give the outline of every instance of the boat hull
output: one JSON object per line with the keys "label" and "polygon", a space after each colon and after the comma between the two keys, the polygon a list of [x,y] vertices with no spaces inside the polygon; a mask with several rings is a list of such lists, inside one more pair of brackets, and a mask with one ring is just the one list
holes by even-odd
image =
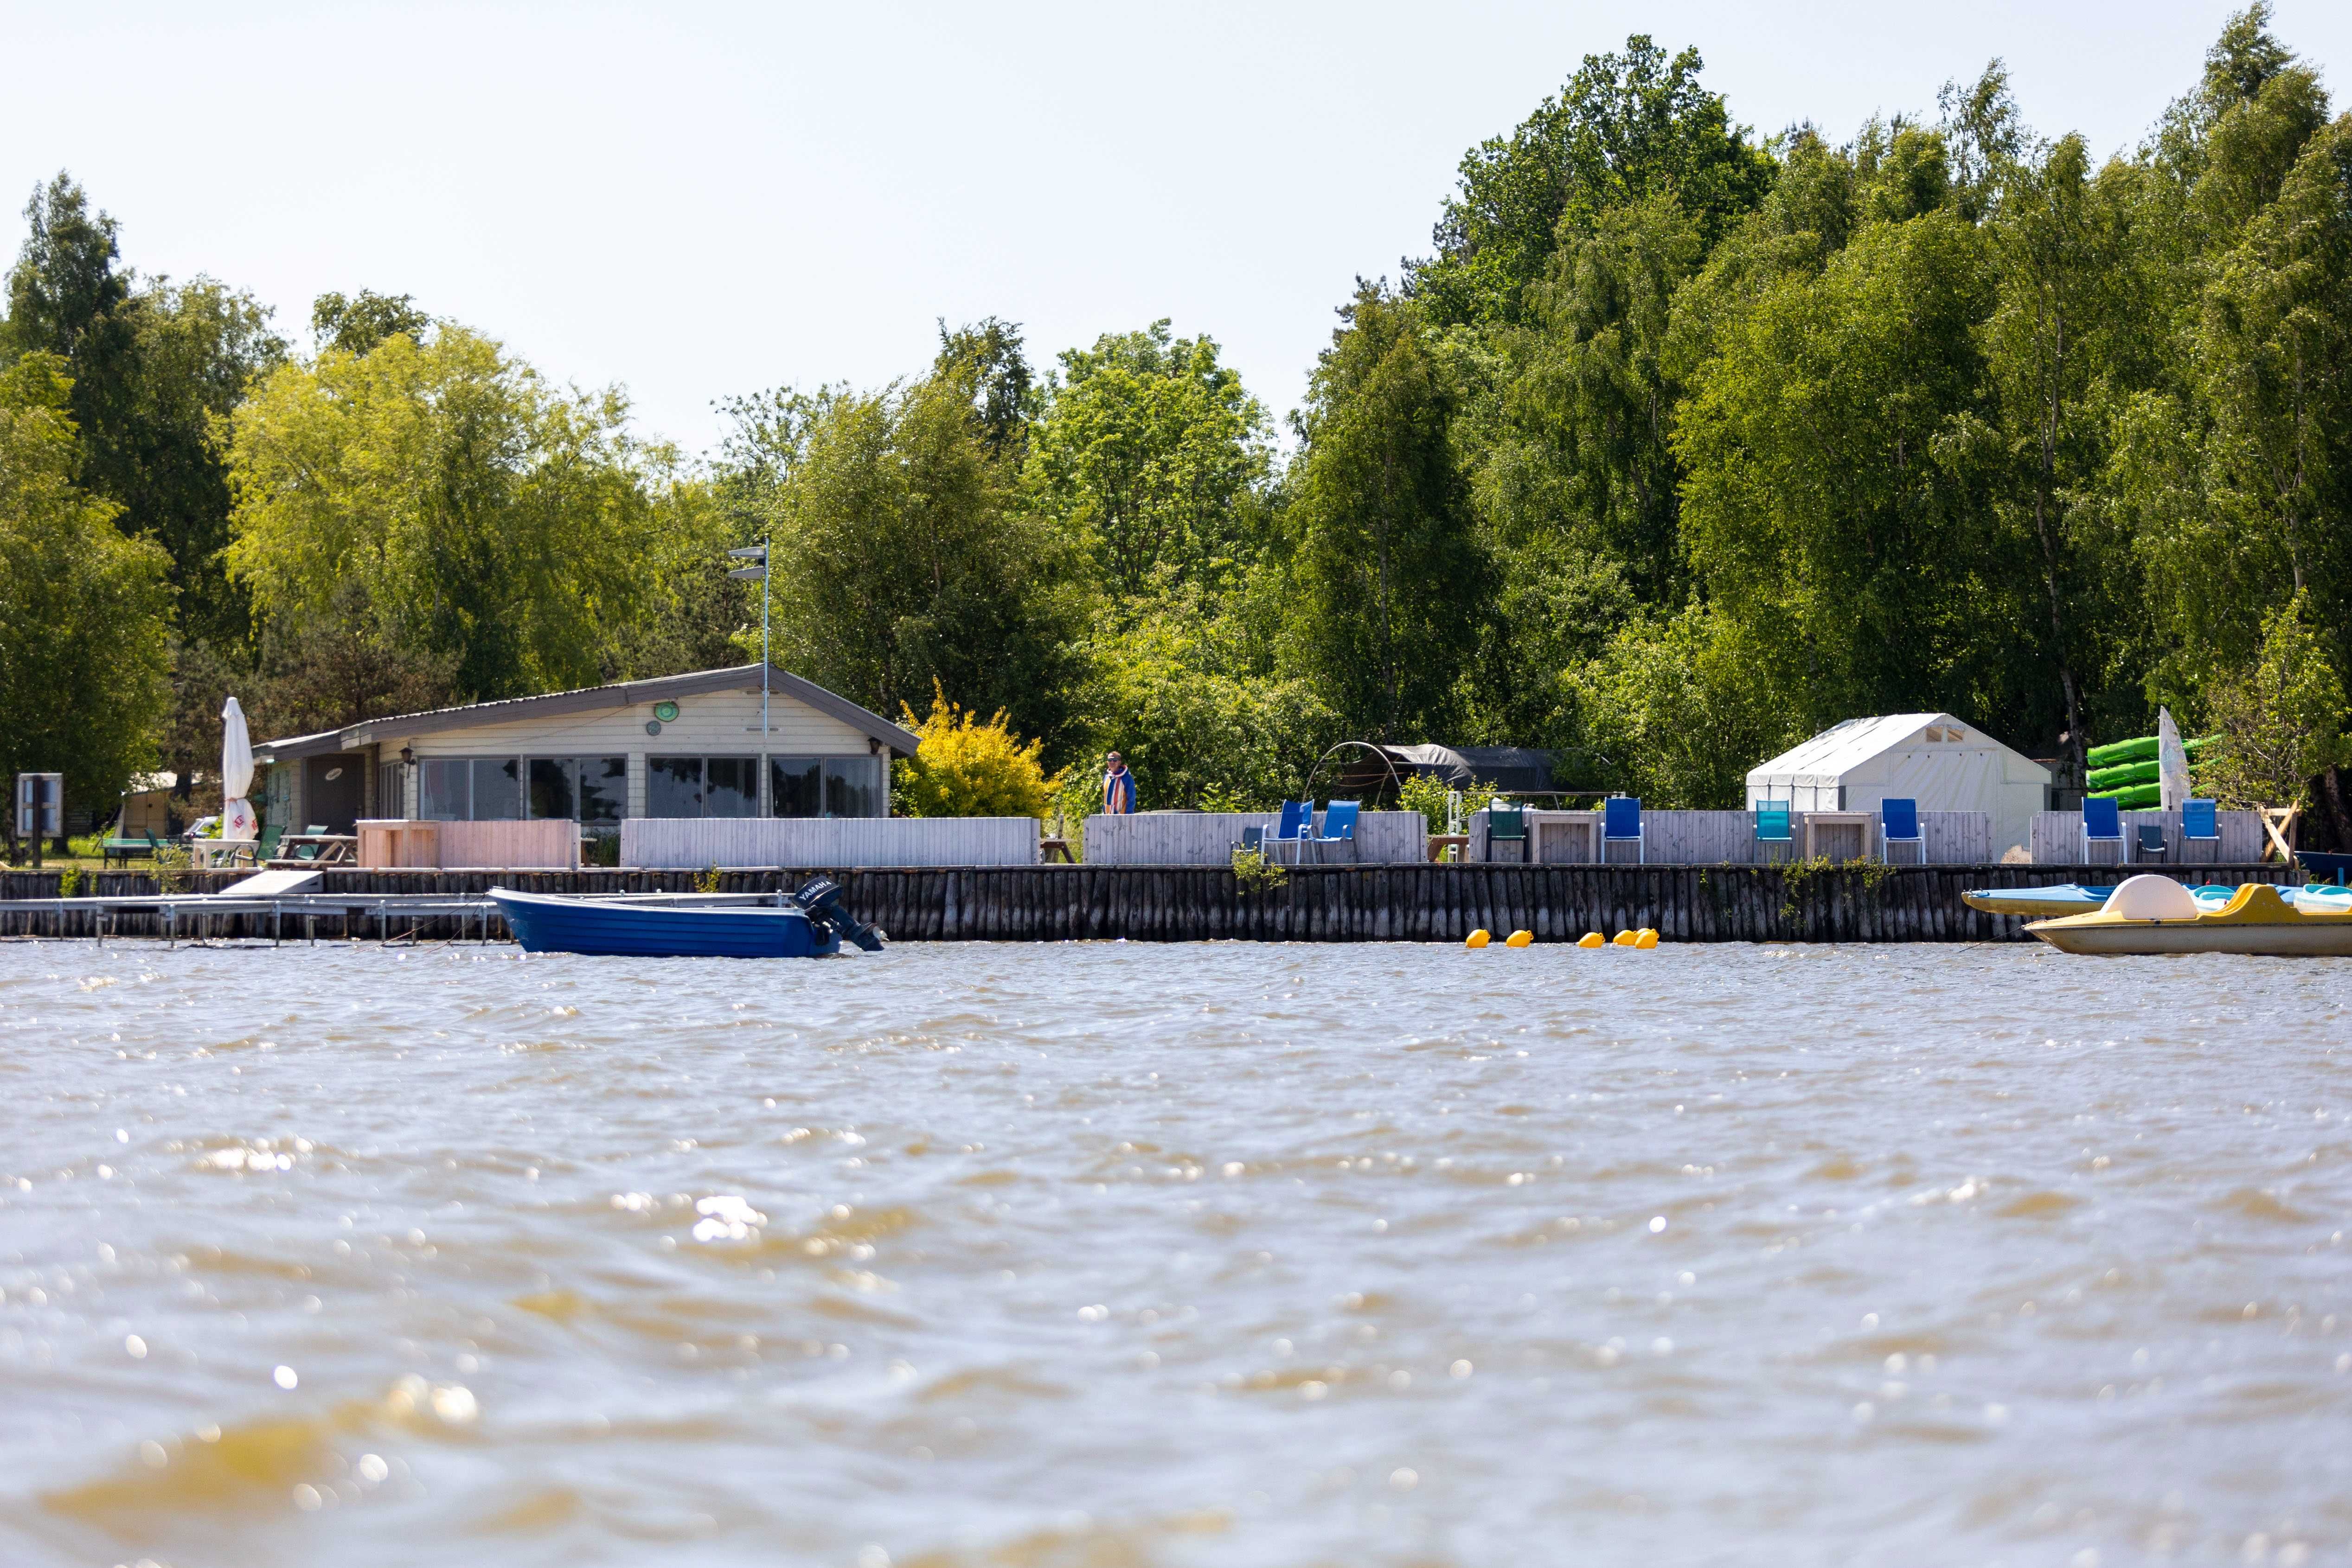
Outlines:
{"label": "boat hull", "polygon": [[802,910],[790,907],[690,908],[626,904],[520,894],[492,888],[488,895],[498,904],[516,939],[525,951],[625,956],[818,957],[838,952],[839,937],[830,927],[811,921]]}
{"label": "boat hull", "polygon": [[2101,907],[2113,888],[2064,884],[2054,886],[2008,889],[1964,890],[1961,900],[1969,907],[1990,914],[2040,917],[2093,912]]}
{"label": "boat hull", "polygon": [[2261,956],[2352,956],[2352,920],[2339,919],[2330,922],[2273,925],[2214,925],[2195,922],[2122,922],[2103,925],[2076,925],[2060,921],[2042,921],[2026,929],[2053,946],[2068,953],[2106,956],[2133,956],[2218,953]]}
{"label": "boat hull", "polygon": [[2262,956],[2352,956],[2352,907],[2336,898],[2291,900],[2273,885],[2244,884],[2220,905],[2194,898],[2187,890],[2157,876],[2142,874],[2123,883],[2100,912],[2032,923],[2026,931],[2063,952],[2090,955],[2158,955],[2208,953]]}

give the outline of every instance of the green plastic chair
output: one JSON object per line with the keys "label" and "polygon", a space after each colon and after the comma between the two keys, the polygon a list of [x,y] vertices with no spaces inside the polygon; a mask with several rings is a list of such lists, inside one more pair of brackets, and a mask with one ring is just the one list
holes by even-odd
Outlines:
{"label": "green plastic chair", "polygon": [[1497,844],[1515,841],[1520,845],[1519,862],[1526,863],[1532,856],[1524,807],[1516,806],[1489,805],[1486,832],[1487,856],[1490,861],[1495,858],[1495,848]]}

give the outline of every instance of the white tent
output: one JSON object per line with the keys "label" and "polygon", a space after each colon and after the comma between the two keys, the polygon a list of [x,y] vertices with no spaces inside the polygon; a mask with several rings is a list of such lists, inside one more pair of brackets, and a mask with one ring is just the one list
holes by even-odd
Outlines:
{"label": "white tent", "polygon": [[1796,810],[1874,810],[1887,797],[1915,799],[1921,811],[1960,810],[1986,812],[1991,819],[1993,853],[2029,843],[2033,815],[2047,806],[2050,770],[1948,713],[1916,713],[1846,720],[1750,770],[1746,779],[1748,802],[1789,801]]}

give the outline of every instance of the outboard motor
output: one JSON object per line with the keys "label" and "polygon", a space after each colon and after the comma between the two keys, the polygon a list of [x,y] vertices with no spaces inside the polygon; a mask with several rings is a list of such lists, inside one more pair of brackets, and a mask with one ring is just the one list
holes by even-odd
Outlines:
{"label": "outboard motor", "polygon": [[842,889],[829,878],[818,877],[801,887],[793,897],[811,920],[828,927],[866,952],[879,952],[884,946],[887,934],[852,916],[841,904]]}

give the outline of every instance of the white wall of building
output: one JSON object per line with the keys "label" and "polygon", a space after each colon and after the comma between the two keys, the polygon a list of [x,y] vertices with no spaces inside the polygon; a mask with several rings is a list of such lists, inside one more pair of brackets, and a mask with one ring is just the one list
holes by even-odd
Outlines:
{"label": "white wall of building", "polygon": [[[660,756],[742,756],[865,758],[877,756],[864,732],[779,692],[771,695],[765,745],[762,740],[761,692],[730,690],[674,697],[679,712],[673,721],[656,721],[652,701],[623,707],[537,717],[525,716],[505,723],[385,737],[381,745],[387,758],[408,747],[417,759],[462,758],[627,756],[629,817],[646,814],[646,758]],[[400,815],[417,810],[416,769],[407,768]],[[648,722],[660,722],[660,734],[647,734]]]}

